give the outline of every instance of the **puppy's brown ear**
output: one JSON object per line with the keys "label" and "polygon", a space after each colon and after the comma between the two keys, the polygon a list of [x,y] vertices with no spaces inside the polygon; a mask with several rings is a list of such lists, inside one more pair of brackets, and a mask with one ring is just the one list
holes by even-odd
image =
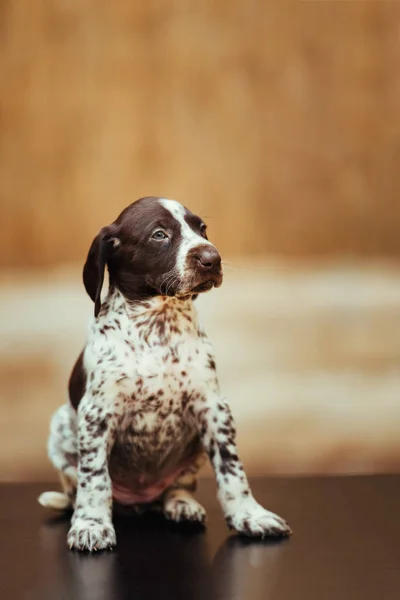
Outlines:
{"label": "puppy's brown ear", "polygon": [[100,312],[101,304],[101,294],[104,278],[104,272],[109,258],[114,250],[120,243],[112,226],[108,226],[101,229],[99,233],[92,242],[83,271],[83,281],[88,294],[95,304],[94,314],[96,318]]}

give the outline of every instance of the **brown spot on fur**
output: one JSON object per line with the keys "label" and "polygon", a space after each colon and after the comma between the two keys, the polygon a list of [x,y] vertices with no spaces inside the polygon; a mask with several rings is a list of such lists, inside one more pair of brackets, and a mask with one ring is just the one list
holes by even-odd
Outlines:
{"label": "brown spot on fur", "polygon": [[84,394],[86,389],[86,372],[83,365],[83,350],[79,356],[75,364],[70,377],[68,385],[70,404],[76,409],[78,408],[80,401]]}
{"label": "brown spot on fur", "polygon": [[210,357],[209,356],[208,363],[207,367],[213,370],[216,370],[216,364],[214,360]]}

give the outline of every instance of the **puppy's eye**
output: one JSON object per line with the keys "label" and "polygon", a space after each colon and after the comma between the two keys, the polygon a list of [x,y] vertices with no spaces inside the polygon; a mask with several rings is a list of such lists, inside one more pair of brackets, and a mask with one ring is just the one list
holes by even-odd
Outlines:
{"label": "puppy's eye", "polygon": [[207,227],[204,223],[200,226],[200,232],[203,237],[206,237]]}
{"label": "puppy's eye", "polygon": [[158,241],[161,241],[168,238],[167,234],[162,230],[158,230],[153,233],[152,238]]}

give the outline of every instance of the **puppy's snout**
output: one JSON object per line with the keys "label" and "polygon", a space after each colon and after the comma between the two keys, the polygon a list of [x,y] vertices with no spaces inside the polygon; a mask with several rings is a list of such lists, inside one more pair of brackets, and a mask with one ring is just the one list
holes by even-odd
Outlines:
{"label": "puppy's snout", "polygon": [[219,269],[221,264],[221,258],[216,248],[209,246],[211,247],[205,247],[199,250],[194,256],[197,264],[202,270],[207,271],[215,271]]}

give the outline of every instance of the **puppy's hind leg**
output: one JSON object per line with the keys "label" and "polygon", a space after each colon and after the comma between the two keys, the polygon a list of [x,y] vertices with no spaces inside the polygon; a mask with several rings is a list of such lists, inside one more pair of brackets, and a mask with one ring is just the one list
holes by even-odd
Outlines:
{"label": "puppy's hind leg", "polygon": [[189,491],[183,488],[173,487],[166,490],[163,500],[163,512],[166,518],[176,522],[189,521],[204,524],[206,520],[206,512],[205,510]]}
{"label": "puppy's hind leg", "polygon": [[38,498],[38,502],[44,507],[59,511],[66,511],[74,508],[76,495],[76,477],[74,481],[60,471],[59,475],[63,492],[50,491],[42,493]]}
{"label": "puppy's hind leg", "polygon": [[191,467],[180,476],[171,487],[166,490],[162,498],[163,508],[163,512],[167,519],[177,522],[188,521],[204,524],[206,520],[206,511],[194,497],[192,493],[196,490],[197,484],[196,473],[204,462],[206,456],[200,455]]}
{"label": "puppy's hind leg", "polygon": [[60,511],[71,510],[75,504],[77,481],[76,467],[77,461],[75,415],[70,406],[66,404],[60,407],[56,412],[52,418],[50,428],[50,434],[48,442],[48,454],[51,461],[57,470],[61,481],[62,492],[58,492],[52,491],[43,493],[39,496],[38,501],[42,506]]}

